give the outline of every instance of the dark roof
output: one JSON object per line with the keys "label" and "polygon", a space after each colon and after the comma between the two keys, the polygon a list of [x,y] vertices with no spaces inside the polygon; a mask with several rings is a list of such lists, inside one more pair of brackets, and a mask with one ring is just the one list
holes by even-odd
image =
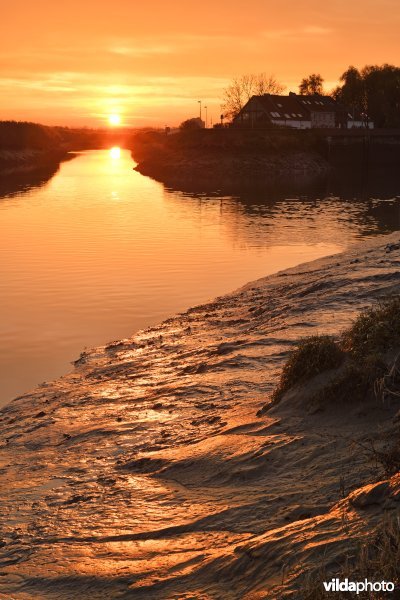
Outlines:
{"label": "dark roof", "polygon": [[239,113],[238,117],[245,112],[249,112],[260,111],[264,112],[269,119],[276,119],[288,121],[292,120],[309,121],[311,117],[311,112],[339,112],[339,107],[334,99],[328,96],[316,95],[298,95],[292,92],[287,95],[280,95],[268,94],[252,96],[248,102]]}
{"label": "dark roof", "polygon": [[251,100],[256,100],[257,102],[268,115],[270,118],[288,120],[309,120],[309,116],[308,111],[302,108],[297,101],[295,96],[286,96],[267,94],[257,96],[253,96]]}
{"label": "dark roof", "polygon": [[336,103],[334,99],[328,96],[318,95],[319,94],[311,95],[296,95],[292,93],[292,97],[296,99],[299,104],[306,110],[314,112],[335,112],[337,109]]}

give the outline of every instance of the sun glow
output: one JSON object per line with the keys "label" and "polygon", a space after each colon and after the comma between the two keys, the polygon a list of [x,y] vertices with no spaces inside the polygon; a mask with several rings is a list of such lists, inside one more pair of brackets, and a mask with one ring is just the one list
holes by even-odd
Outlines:
{"label": "sun glow", "polygon": [[112,147],[109,152],[112,159],[119,159],[121,155],[121,151],[120,147]]}
{"label": "sun glow", "polygon": [[109,124],[112,126],[116,126],[120,125],[121,121],[121,119],[120,115],[116,114],[110,114],[108,118]]}

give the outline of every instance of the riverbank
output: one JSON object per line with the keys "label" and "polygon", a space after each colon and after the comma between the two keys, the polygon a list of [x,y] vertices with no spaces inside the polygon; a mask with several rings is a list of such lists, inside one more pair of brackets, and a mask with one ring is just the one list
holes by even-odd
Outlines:
{"label": "riverbank", "polygon": [[4,178],[15,175],[31,173],[50,169],[61,162],[65,157],[68,151],[56,129],[38,124],[28,122],[0,121],[0,175]]}
{"label": "riverbank", "polygon": [[312,581],[321,592],[323,581],[346,569],[346,564],[382,520],[398,514],[399,477],[389,478],[367,450],[371,439],[377,451],[396,435],[397,399],[382,403],[374,398],[343,405],[336,402],[316,407],[304,402],[304,389],[270,409],[265,409],[290,350],[300,338],[317,333],[337,336],[376,297],[399,292],[400,236],[399,232],[358,245],[345,253],[314,261],[251,283],[236,292],[176,316],[155,327],[81,355],[73,372],[13,401],[0,413],[1,461],[0,511],[2,522],[0,593],[18,599],[41,597],[129,598],[167,600],[185,598],[242,600],[289,597],[304,600],[304,590]]}
{"label": "riverbank", "polygon": [[241,188],[285,182],[288,178],[308,182],[313,181],[327,174],[330,168],[328,163],[318,150],[318,143],[312,138],[297,138],[287,135],[247,133],[231,131],[207,131],[184,132],[168,135],[158,132],[140,132],[133,138],[132,155],[137,164],[135,169],[142,174],[162,182],[167,186],[179,189],[191,188],[216,189],[231,187]]}
{"label": "riverbank", "polygon": [[27,149],[23,150],[0,150],[0,176],[10,176],[31,173],[44,170],[58,165],[61,161],[66,159],[68,151],[63,149],[54,149],[46,151],[34,149]]}

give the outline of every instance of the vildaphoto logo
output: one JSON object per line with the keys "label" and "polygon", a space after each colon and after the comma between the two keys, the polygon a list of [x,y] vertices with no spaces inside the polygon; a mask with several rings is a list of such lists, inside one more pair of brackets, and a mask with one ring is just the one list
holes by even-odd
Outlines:
{"label": "vildaphoto logo", "polygon": [[371,582],[366,579],[363,581],[349,581],[348,577],[343,580],[336,578],[328,582],[322,582],[326,592],[354,592],[358,594],[371,591],[376,592],[386,591],[389,592],[393,592],[395,588],[395,583],[383,581],[377,582]]}

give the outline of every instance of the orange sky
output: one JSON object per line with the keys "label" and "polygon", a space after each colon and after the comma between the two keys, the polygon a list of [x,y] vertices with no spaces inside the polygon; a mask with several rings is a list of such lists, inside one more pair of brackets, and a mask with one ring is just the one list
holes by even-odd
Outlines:
{"label": "orange sky", "polygon": [[0,119],[31,120],[51,124],[102,126],[110,113],[120,113],[125,125],[173,125],[188,117],[197,116],[198,98],[209,106],[209,114],[218,119],[223,89],[232,77],[251,72],[273,74],[290,90],[296,91],[300,79],[311,72],[320,72],[326,80],[326,88],[331,88],[348,65],[362,66],[367,63],[400,63],[400,4],[398,0],[311,0],[278,2],[269,0],[205,0],[201,1],[185,0],[69,0],[65,3],[48,0],[0,0]]}

